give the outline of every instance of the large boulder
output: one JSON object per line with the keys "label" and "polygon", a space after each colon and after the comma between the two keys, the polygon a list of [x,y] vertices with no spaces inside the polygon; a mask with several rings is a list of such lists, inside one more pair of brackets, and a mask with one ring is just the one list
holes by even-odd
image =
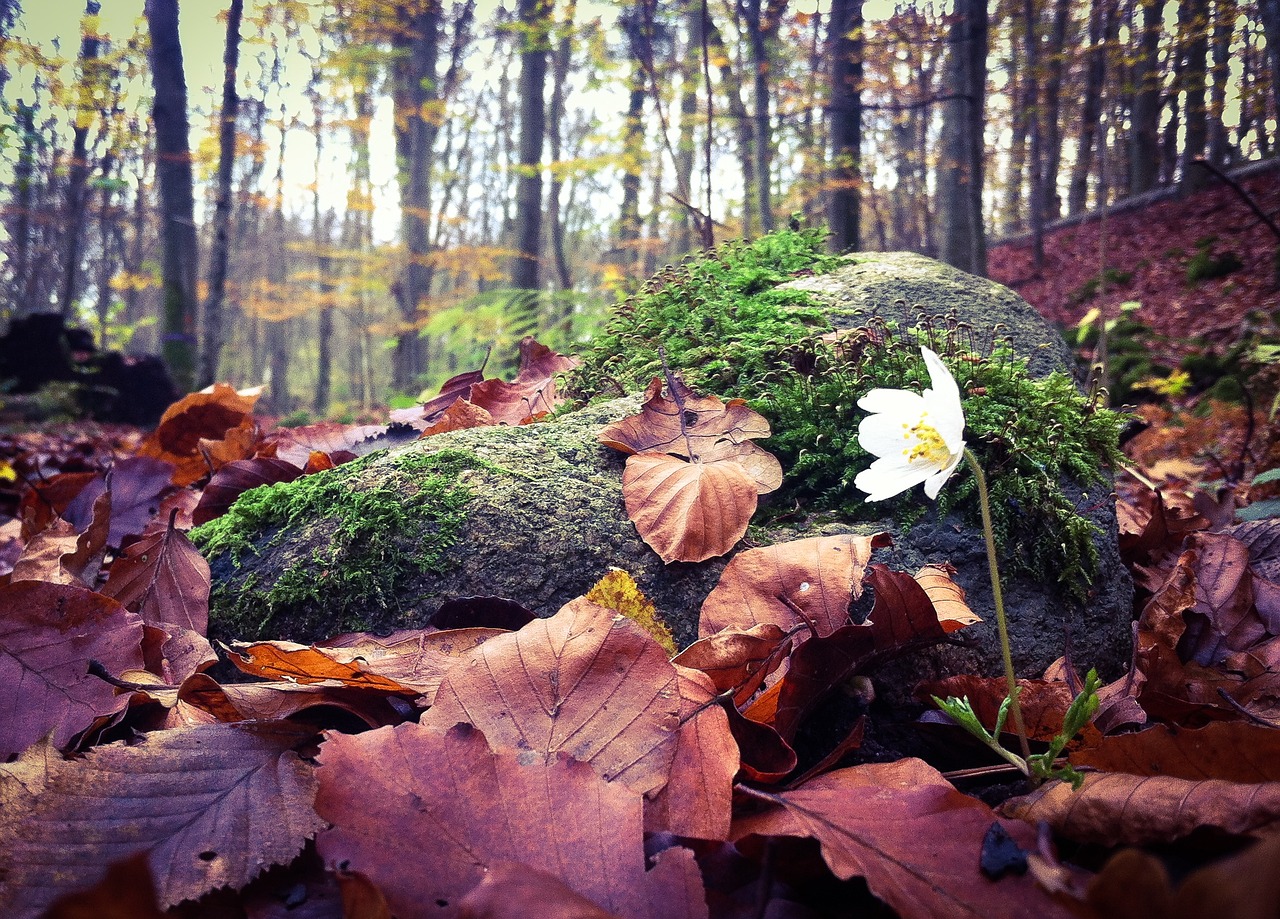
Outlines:
{"label": "large boulder", "polygon": [[[596,442],[601,426],[637,411],[636,395],[588,406],[550,421],[519,427],[488,427],[445,433],[277,489],[276,507],[227,518],[214,541],[206,529],[196,542],[210,548],[214,580],[210,630],[224,637],[315,640],[352,629],[382,631],[425,624],[445,600],[469,596],[503,596],[548,616],[616,566],[630,572],[684,646],[696,637],[698,611],[728,559],[666,565],[638,536],[625,514],[621,486],[624,457]],[[921,257],[907,254],[861,255],[834,273],[793,282],[813,295],[838,327],[856,325],[872,313],[895,319],[950,314],[973,327],[975,335],[1006,334],[1039,374],[1066,367],[1070,355],[1057,336],[1016,293]],[[1099,529],[1096,541],[1100,562],[1087,603],[1073,601],[1051,573],[1006,578],[1005,592],[1018,671],[1035,676],[1069,647],[1074,661],[1116,675],[1129,659],[1132,588],[1117,553],[1114,505],[1096,497],[1078,502]],[[841,532],[890,532],[895,542],[872,559],[912,573],[926,563],[950,562],[983,624],[972,629],[972,644],[926,649],[895,670],[889,695],[901,698],[909,681],[959,672],[1001,672],[982,534],[962,520],[930,511],[904,533],[890,520],[854,526],[835,515],[779,517],[784,522],[749,531],[756,544]],[[350,517],[371,507],[388,522],[373,552]],[[328,496],[317,503],[306,495],[319,484]],[[233,517],[241,532],[226,532]]]}

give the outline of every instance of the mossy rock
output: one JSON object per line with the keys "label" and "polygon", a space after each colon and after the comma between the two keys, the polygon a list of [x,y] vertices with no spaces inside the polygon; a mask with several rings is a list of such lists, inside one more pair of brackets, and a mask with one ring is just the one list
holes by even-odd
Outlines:
{"label": "mossy rock", "polygon": [[[236,529],[234,514],[214,542],[210,531],[197,531],[197,542],[209,549],[214,578],[210,631],[221,638],[316,640],[351,629],[381,631],[423,625],[446,600],[479,595],[507,596],[546,616],[582,593],[614,566],[630,572],[684,646],[696,637],[698,609],[728,560],[666,565],[638,537],[625,512],[620,486],[624,457],[596,442],[600,427],[637,410],[637,395],[587,406],[549,421],[517,428],[493,427],[445,433],[292,484],[299,490],[332,480],[351,493],[378,492],[378,505],[399,498],[406,513],[388,516],[395,530],[371,560],[342,518],[343,501],[319,512],[287,513],[287,507]],[[929,316],[948,313],[980,330],[998,329],[1039,375],[1068,366],[1069,351],[1026,303],[1005,288],[914,255],[861,255],[831,274],[797,280],[791,286],[809,293],[836,327],[859,325],[871,313],[898,318],[913,311]],[[1116,514],[1106,487],[1070,495],[1097,529],[1098,566],[1087,602],[1074,601],[1052,571],[1005,577],[1016,664],[1021,674],[1035,677],[1069,645],[1075,662],[1115,676],[1129,659],[1132,587],[1116,548]],[[972,646],[945,646],[920,652],[886,672],[882,693],[901,702],[917,680],[958,672],[1000,673],[982,534],[956,515],[939,518],[936,508],[918,495],[926,510],[905,533],[891,520],[852,524],[838,510],[780,517],[748,533],[757,544],[838,532],[890,532],[896,542],[872,559],[911,572],[927,563],[950,562],[984,624],[969,630]],[[379,557],[395,578],[342,575],[345,556],[363,570]],[[426,513],[421,484],[451,504],[447,515]],[[299,508],[315,504],[293,498]]]}

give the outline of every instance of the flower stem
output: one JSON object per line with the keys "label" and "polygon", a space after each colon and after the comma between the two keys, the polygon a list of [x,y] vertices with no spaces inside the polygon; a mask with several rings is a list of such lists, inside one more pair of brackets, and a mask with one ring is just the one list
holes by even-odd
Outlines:
{"label": "flower stem", "polygon": [[1000,643],[1010,702],[1010,712],[1019,741],[1023,758],[1029,761],[1031,755],[1025,727],[1018,698],[1018,688],[1013,664],[1000,578],[998,569],[995,540],[986,478],[981,466],[973,452],[967,446],[964,450],[964,458],[976,477],[987,551],[989,572],[991,581]]}

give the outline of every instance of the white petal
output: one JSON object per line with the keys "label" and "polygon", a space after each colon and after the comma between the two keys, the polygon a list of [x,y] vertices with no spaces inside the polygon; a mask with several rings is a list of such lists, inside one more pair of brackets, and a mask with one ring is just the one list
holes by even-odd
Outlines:
{"label": "white petal", "polygon": [[944,469],[935,473],[924,480],[924,489],[926,494],[931,500],[935,500],[941,488],[953,473],[957,467],[962,457],[962,452],[955,455],[949,465]]}
{"label": "white petal", "polygon": [[922,354],[930,377],[931,389],[940,395],[946,396],[959,406],[960,398],[958,386],[953,376],[937,354],[930,349],[922,347]]}
{"label": "white petal", "polygon": [[903,449],[910,451],[919,440],[913,429],[919,420],[919,415],[875,414],[863,418],[859,425],[858,440],[861,447],[868,452],[878,457],[892,457],[901,456]]}
{"label": "white petal", "polygon": [[965,421],[961,405],[942,394],[927,389],[923,396],[928,412],[928,420],[939,433],[951,454],[962,450]]}
{"label": "white petal", "polygon": [[924,408],[924,402],[919,394],[907,390],[878,388],[870,391],[858,401],[857,406],[865,411],[877,413],[896,414],[918,418]]}
{"label": "white petal", "polygon": [[868,493],[867,502],[884,500],[908,490],[927,479],[936,467],[928,464],[902,464],[887,458],[878,460],[857,475],[854,483],[857,488]]}

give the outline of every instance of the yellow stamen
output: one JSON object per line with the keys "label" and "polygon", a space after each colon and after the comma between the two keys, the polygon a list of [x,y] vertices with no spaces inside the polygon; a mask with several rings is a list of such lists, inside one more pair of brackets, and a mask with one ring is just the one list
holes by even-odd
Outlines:
{"label": "yellow stamen", "polygon": [[951,453],[940,434],[933,426],[926,423],[922,418],[911,431],[917,441],[909,456],[909,460],[913,462],[918,459],[923,458],[929,462],[942,468],[948,464],[951,458]]}

